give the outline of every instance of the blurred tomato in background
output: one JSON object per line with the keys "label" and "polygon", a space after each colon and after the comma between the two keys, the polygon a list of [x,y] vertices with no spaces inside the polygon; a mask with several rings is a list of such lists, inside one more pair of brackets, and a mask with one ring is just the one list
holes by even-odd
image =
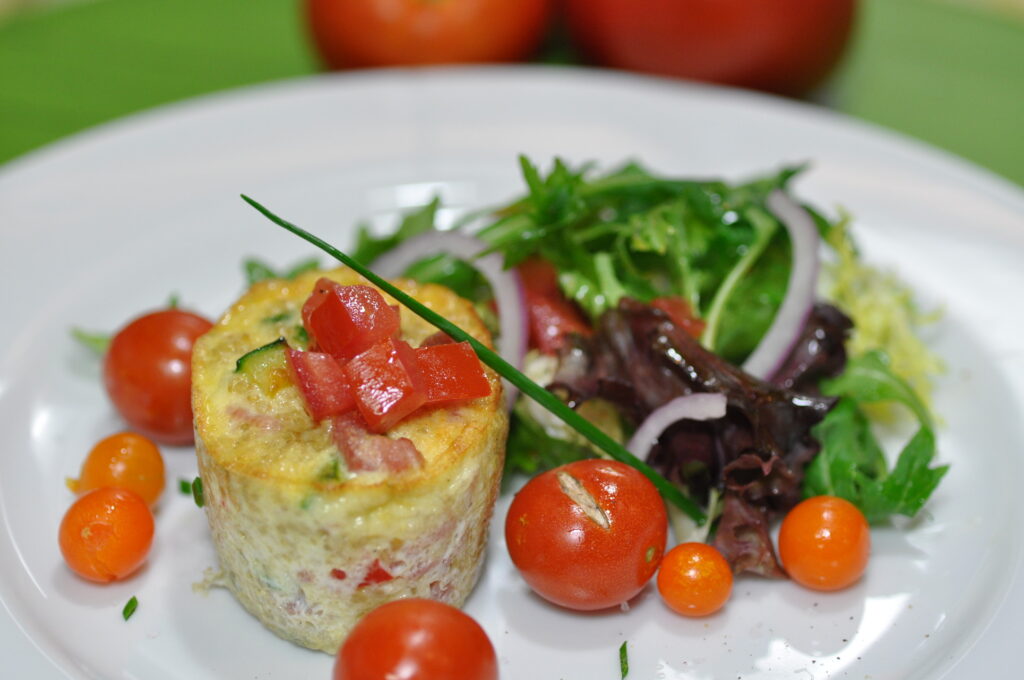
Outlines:
{"label": "blurred tomato in background", "polygon": [[801,95],[821,83],[838,62],[849,39],[855,15],[856,0],[566,0],[566,16],[572,36],[586,54],[601,64],[618,68],[738,86],[789,95]]}
{"label": "blurred tomato in background", "polygon": [[528,58],[534,53],[546,31],[552,0],[305,0],[310,31],[322,61],[330,68],[349,68],[425,64],[514,61]]}

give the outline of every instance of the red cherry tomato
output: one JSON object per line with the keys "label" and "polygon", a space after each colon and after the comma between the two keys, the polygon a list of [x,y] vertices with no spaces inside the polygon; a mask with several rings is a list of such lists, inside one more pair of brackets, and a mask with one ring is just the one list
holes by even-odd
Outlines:
{"label": "red cherry tomato", "polygon": [[791,95],[804,93],[819,83],[837,63],[851,34],[857,0],[571,0],[567,0],[567,16],[571,31],[581,46],[598,61],[614,67],[744,87]]}
{"label": "red cherry tomato", "polygon": [[362,618],[341,646],[334,668],[333,680],[497,680],[498,675],[495,651],[485,632],[472,618],[455,608],[432,600],[412,598],[394,601],[378,607]]}
{"label": "red cherry tomato", "polygon": [[193,442],[193,430],[191,404],[191,353],[196,339],[210,328],[212,324],[196,314],[176,309],[168,309],[144,315],[132,321],[115,335],[105,357],[103,371],[106,390],[115,407],[132,428],[159,442],[174,445],[184,445]]}
{"label": "red cherry tomato", "polygon": [[556,269],[551,263],[539,257],[534,256],[523,261],[516,267],[524,287],[530,348],[536,348],[546,354],[555,354],[566,342],[567,336],[571,334],[590,335],[592,331],[583,315],[564,295],[558,285]]}
{"label": "red cherry tomato", "polygon": [[59,547],[69,567],[85,579],[102,583],[125,578],[138,569],[145,560],[151,546],[154,530],[154,520],[148,505],[139,495],[126,489],[106,487],[91,492],[78,499],[67,511],[59,528]]}
{"label": "red cherry tomato", "polygon": [[704,543],[684,543],[676,546],[665,555],[658,573],[657,584],[660,594],[667,605],[679,614],[694,617],[709,615],[722,607],[730,597],[734,577],[728,563],[717,549]]}
{"label": "red cherry tomato", "polygon": [[506,543],[513,562],[532,589],[547,600],[572,609],[593,610],[619,605],[636,595],[656,572],[664,551],[667,531],[667,515],[662,501],[654,485],[633,467],[614,461],[591,459],[574,462],[538,475],[522,488],[511,503],[505,522]]}
{"label": "red cherry tomato", "polygon": [[331,68],[343,68],[464,62],[497,62],[523,59],[531,54],[544,34],[552,0],[314,0],[306,0],[307,19],[315,45],[324,63]]}
{"label": "red cherry tomato", "polygon": [[71,490],[78,495],[104,487],[118,487],[128,489],[138,494],[150,505],[154,505],[163,492],[165,481],[165,468],[159,449],[154,443],[144,436],[130,432],[122,432],[105,438],[95,445],[83,463],[78,479],[67,481]]}
{"label": "red cherry tomato", "polygon": [[818,496],[803,501],[787,513],[779,530],[779,553],[783,566],[794,581],[808,588],[827,591],[842,589],[856,582],[865,571],[870,553],[870,530],[865,517],[857,507],[842,498],[827,496]]}

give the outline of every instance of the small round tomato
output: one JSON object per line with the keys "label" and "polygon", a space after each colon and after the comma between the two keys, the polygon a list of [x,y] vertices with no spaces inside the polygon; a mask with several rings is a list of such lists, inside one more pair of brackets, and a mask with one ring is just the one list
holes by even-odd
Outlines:
{"label": "small round tomato", "polygon": [[729,564],[717,549],[707,544],[691,542],[678,545],[668,552],[663,559],[657,577],[658,590],[666,604],[676,612],[685,616],[696,617],[708,615],[720,609],[730,597],[733,583],[733,575]]}
{"label": "small round tomato", "polygon": [[654,485],[639,471],[623,463],[599,459],[590,459],[571,463],[540,474],[528,482],[513,499],[506,517],[505,536],[511,559],[531,588],[547,600],[576,610],[596,610],[621,604],[636,595],[654,575],[665,549],[667,533],[667,517],[664,505]]}
{"label": "small round tomato", "polygon": [[126,489],[107,487],[90,492],[78,499],[66,512],[59,529],[59,546],[66,562],[73,571],[87,580],[103,583],[126,578],[143,564],[151,546],[154,532],[154,520],[148,505],[139,495]]}
{"label": "small round tomato", "polygon": [[331,68],[344,68],[470,62],[491,62],[512,61],[528,57],[538,45],[545,30],[552,0],[368,0],[306,0],[307,19],[315,45],[324,63]]}
{"label": "small round tomato", "polygon": [[115,407],[132,428],[159,442],[172,445],[185,445],[194,441],[191,405],[191,352],[196,339],[213,325],[201,316],[179,309],[168,309],[147,314],[132,321],[115,335],[105,356],[103,370],[105,387]]}
{"label": "small round tomato", "polygon": [[780,528],[779,539],[779,556],[784,567],[793,580],[808,588],[827,591],[842,589],[856,582],[865,571],[870,553],[870,530],[865,517],[857,507],[842,498],[827,496],[818,496],[804,500],[787,513]]}
{"label": "small round tomato", "polygon": [[851,34],[857,0],[579,0],[567,0],[567,18],[573,36],[588,53],[602,63],[614,67],[751,88],[792,95],[804,93],[819,83],[837,63]]}
{"label": "small round tomato", "polygon": [[118,487],[128,489],[138,494],[150,505],[154,505],[163,492],[165,481],[164,463],[157,445],[146,437],[132,432],[122,432],[110,436],[97,443],[92,449],[83,463],[78,479],[69,481],[69,488],[78,495],[104,487]]}
{"label": "small round tomato", "polygon": [[410,598],[384,604],[363,617],[353,629],[340,648],[334,667],[333,680],[498,680],[496,655],[493,646],[485,632],[476,621],[456,608],[433,600]]}

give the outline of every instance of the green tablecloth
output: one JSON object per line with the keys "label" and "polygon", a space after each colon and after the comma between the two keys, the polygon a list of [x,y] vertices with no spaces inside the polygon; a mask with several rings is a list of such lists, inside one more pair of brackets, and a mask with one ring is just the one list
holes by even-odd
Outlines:
{"label": "green tablecloth", "polygon": [[[0,162],[84,128],[135,111],[211,91],[314,72],[318,66],[307,44],[298,0],[97,0],[86,3],[24,13],[0,25]],[[865,0],[854,44],[828,98],[835,108],[914,136],[958,154],[1024,185],[1024,23],[932,0]]]}

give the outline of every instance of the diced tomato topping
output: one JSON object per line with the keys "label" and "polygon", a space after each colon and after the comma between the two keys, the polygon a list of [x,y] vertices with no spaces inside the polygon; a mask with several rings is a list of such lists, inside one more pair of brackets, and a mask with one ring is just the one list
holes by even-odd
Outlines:
{"label": "diced tomato topping", "polygon": [[706,323],[695,315],[690,305],[685,299],[675,296],[654,298],[650,303],[651,306],[663,311],[676,326],[681,328],[694,338],[699,338],[704,330]]}
{"label": "diced tomato topping", "polygon": [[343,363],[376,344],[396,334],[399,329],[399,316],[397,307],[390,306],[376,289],[363,285],[344,286],[327,278],[321,278],[317,282],[310,297],[303,306],[302,314],[305,327],[315,344],[315,349],[331,354]]}
{"label": "diced tomato topping", "polygon": [[420,344],[418,348],[424,348],[456,342],[448,334],[443,331],[438,331],[423,340]]}
{"label": "diced tomato topping", "polygon": [[332,418],[332,438],[345,459],[348,470],[352,472],[374,471],[383,469],[392,472],[401,472],[408,469],[422,467],[424,459],[410,439],[404,438],[393,439],[385,435],[375,434],[368,429],[364,420],[355,411]]}
{"label": "diced tomato topping", "polygon": [[330,573],[331,577],[337,580],[345,580],[348,576],[344,570],[333,568]]}
{"label": "diced tomato topping", "polygon": [[343,413],[355,408],[355,400],[344,371],[336,359],[328,353],[308,351],[304,352],[288,347],[286,353],[295,382],[299,388],[310,416],[317,422],[327,417]]}
{"label": "diced tomato topping", "polygon": [[394,577],[381,565],[379,559],[375,559],[373,563],[362,581],[356,588],[361,589],[373,585],[393,580]]}
{"label": "diced tomato topping", "polygon": [[346,376],[353,387],[357,407],[371,430],[378,433],[386,431],[426,402],[426,389],[416,361],[415,351],[405,342],[391,337],[353,358],[345,367]]}
{"label": "diced tomato topping", "polygon": [[463,342],[421,347],[415,350],[418,365],[424,380],[428,404],[436,404],[488,396],[491,392],[491,386],[485,375],[482,364],[468,342]]}
{"label": "diced tomato topping", "polygon": [[565,344],[567,335],[572,334],[591,335],[591,330],[580,312],[564,297],[553,297],[540,294],[527,288],[525,292],[528,313],[529,335],[529,345],[546,354],[554,354]]}

